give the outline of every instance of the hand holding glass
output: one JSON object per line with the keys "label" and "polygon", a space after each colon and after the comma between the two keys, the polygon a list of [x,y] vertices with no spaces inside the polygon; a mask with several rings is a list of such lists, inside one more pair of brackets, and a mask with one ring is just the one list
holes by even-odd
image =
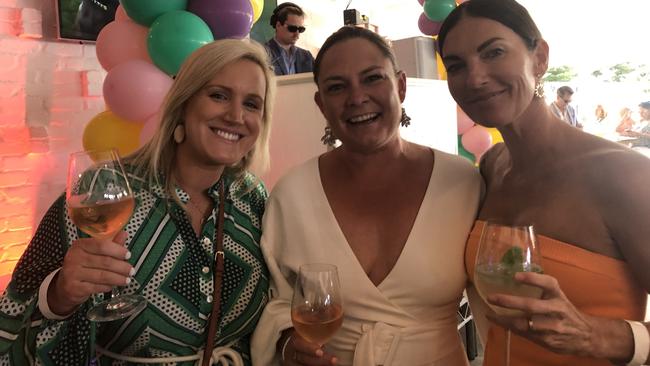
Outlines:
{"label": "hand holding glass", "polygon": [[[479,244],[474,274],[474,284],[480,296],[496,314],[504,316],[528,316],[521,311],[501,307],[488,303],[487,296],[494,294],[504,294],[535,298],[541,298],[543,290],[541,288],[521,283],[513,277],[518,272],[533,272],[542,273],[541,260],[538,243],[532,226],[508,226],[487,222],[484,227]],[[505,365],[509,366],[510,330],[506,330]]]}
{"label": "hand holding glass", "polygon": [[328,264],[307,264],[300,267],[299,274],[294,287],[291,315],[294,328],[300,336],[311,342],[322,346],[335,334],[342,324],[343,318],[343,312],[339,281],[336,266]]}
{"label": "hand holding glass", "polygon": [[[71,154],[69,160],[66,195],[69,214],[73,222],[85,233],[94,238],[104,240],[113,238],[126,224],[134,211],[134,198],[127,177],[115,149],[106,151],[85,151]],[[146,305],[146,301],[141,295],[119,295],[118,289],[114,287],[111,299],[98,304],[89,310],[87,315],[90,320],[97,321],[110,321],[126,317],[143,309]]]}

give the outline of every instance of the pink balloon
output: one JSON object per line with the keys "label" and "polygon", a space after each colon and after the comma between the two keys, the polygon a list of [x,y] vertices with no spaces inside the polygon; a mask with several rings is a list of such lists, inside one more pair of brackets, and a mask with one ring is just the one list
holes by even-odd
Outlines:
{"label": "pink balloon", "polygon": [[426,35],[433,36],[438,34],[442,24],[442,22],[437,22],[431,21],[423,12],[418,19],[418,26],[421,32]]}
{"label": "pink balloon", "polygon": [[133,20],[129,17],[128,16],[122,5],[121,4],[117,7],[114,20],[117,21],[131,21]]}
{"label": "pink balloon", "polygon": [[139,137],[139,146],[141,147],[151,140],[151,139],[157,130],[159,126],[160,122],[160,118],[159,113],[156,113],[150,117],[145,121]]}
{"label": "pink balloon", "polygon": [[462,109],[458,106],[457,107],[457,131],[458,135],[462,135],[463,134],[468,130],[475,125],[475,122],[470,119]]}
{"label": "pink balloon", "polygon": [[152,63],[147,50],[147,44],[148,28],[131,21],[113,21],[106,25],[99,33],[96,44],[96,52],[98,60],[104,69],[109,71],[117,65],[126,61],[137,59]]}
{"label": "pink balloon", "polygon": [[461,140],[463,147],[468,151],[472,153],[476,156],[480,156],[486,151],[488,150],[491,145],[492,141],[492,137],[486,128],[477,125],[472,127],[468,130],[462,135]]}
{"label": "pink balloon", "polygon": [[119,117],[131,121],[143,122],[159,110],[166,94],[174,81],[169,76],[150,63],[140,60],[130,60],[117,65],[108,72],[103,85],[104,98],[110,110]]}

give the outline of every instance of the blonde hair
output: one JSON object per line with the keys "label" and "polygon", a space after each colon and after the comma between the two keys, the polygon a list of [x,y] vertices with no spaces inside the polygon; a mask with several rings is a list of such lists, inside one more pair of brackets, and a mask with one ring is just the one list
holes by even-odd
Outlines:
{"label": "blonde hair", "polygon": [[[213,79],[214,75],[231,63],[241,60],[249,60],[259,65],[263,71],[266,83],[264,99],[264,108],[260,133],[252,149],[236,164],[225,168],[224,174],[230,174],[246,186],[246,172],[253,164],[262,172],[270,167],[268,146],[271,126],[271,118],[276,85],[275,78],[266,50],[255,41],[247,40],[226,39],[215,41],[205,45],[192,53],[183,64],[163,103],[159,127],[150,141],[124,160],[133,165],[138,174],[142,174],[145,180],[151,183],[163,184],[165,190],[170,197],[176,198],[175,190],[173,185],[172,172],[177,147],[173,137],[174,130],[181,123],[188,100]],[[160,182],[161,173],[165,182]]]}

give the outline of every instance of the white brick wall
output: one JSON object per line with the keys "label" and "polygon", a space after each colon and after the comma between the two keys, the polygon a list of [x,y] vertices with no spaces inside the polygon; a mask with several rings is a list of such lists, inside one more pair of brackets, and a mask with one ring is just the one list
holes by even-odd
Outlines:
{"label": "white brick wall", "polygon": [[0,291],[4,288],[6,276],[10,274],[42,216],[53,201],[64,190],[67,156],[70,152],[82,149],[81,138],[85,124],[95,115],[105,109],[102,95],[102,84],[105,74],[95,58],[95,46],[61,42],[54,39],[54,14],[52,2],[39,0],[0,0]]}

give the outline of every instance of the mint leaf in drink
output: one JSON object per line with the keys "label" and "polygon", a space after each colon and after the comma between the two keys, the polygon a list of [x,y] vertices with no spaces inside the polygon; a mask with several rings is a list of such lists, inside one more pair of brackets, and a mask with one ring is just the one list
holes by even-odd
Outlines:
{"label": "mint leaf in drink", "polygon": [[514,276],[514,273],[524,271],[524,264],[525,260],[521,247],[513,246],[504,253],[500,261],[503,269]]}

